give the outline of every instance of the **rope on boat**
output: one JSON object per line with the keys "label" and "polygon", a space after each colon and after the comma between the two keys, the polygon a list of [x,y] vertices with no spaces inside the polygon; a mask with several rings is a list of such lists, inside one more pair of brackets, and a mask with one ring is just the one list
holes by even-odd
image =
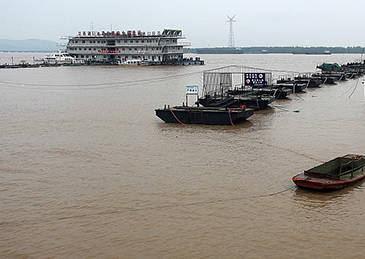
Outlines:
{"label": "rope on boat", "polygon": [[[202,73],[206,72],[210,72],[227,68],[234,67],[238,67],[250,69],[254,69],[266,71],[276,72],[280,72],[293,73],[293,71],[281,70],[268,69],[256,67],[244,66],[229,65],[225,66],[209,69],[199,70],[197,71],[172,75],[161,77],[149,78],[137,80],[119,81],[112,82],[106,83],[99,83],[77,84],[54,84],[46,83],[48,84],[36,83],[19,82],[9,81],[0,81],[0,82],[4,87],[13,88],[19,88],[33,90],[93,90],[113,88],[119,88],[122,86],[128,86],[139,85],[143,83],[153,82],[157,82],[168,79],[173,79],[181,77],[193,75]],[[56,87],[80,87],[78,88],[58,88]],[[301,73],[296,71],[295,73]],[[42,88],[46,86],[48,88]],[[55,87],[51,89],[49,87]]]}
{"label": "rope on boat", "polygon": [[305,99],[301,97],[296,93],[294,95],[298,98],[302,100],[306,100]]}
{"label": "rope on boat", "polygon": [[272,107],[277,108],[286,112],[290,112],[290,110],[283,108],[277,105],[270,104]]}
{"label": "rope on boat", "polygon": [[[356,82],[356,84],[350,95],[347,97],[350,99],[356,90],[358,86],[359,80],[360,82],[360,76]],[[361,60],[362,60],[364,52],[365,52],[365,50],[364,48],[362,53],[361,54],[361,58],[360,56]],[[360,71],[360,67],[358,71],[359,73]],[[353,78],[355,75],[356,74],[353,74]]]}
{"label": "rope on boat", "polygon": [[312,160],[318,162],[323,163],[327,161],[322,160],[317,158],[300,152],[290,149],[278,146],[277,146],[260,141],[254,141],[257,143],[271,147],[279,149],[293,153],[304,157]]}
{"label": "rope on boat", "polygon": [[359,77],[356,82],[355,86],[352,90],[352,91],[348,97],[350,99],[356,90],[358,86],[359,80],[360,82],[360,77]]}
{"label": "rope on boat", "polygon": [[232,120],[231,114],[231,110],[232,109],[228,108],[228,114],[230,122],[230,125],[231,123],[232,127],[236,127],[235,126]]}
{"label": "rope on boat", "polygon": [[182,207],[188,207],[193,206],[215,204],[227,202],[232,201],[238,201],[250,199],[265,198],[271,197],[285,193],[296,188],[295,186],[291,186],[281,190],[274,192],[263,194],[248,196],[234,197],[232,198],[201,201],[186,203],[175,204],[156,206],[152,207],[130,208],[118,210],[110,211],[103,211],[101,212],[84,214],[69,216],[39,220],[27,221],[0,222],[3,225],[7,224],[16,225],[39,224],[59,221],[76,219],[94,216],[100,216],[118,214],[122,214],[136,212],[152,210],[170,209]]}
{"label": "rope on boat", "polygon": [[184,126],[187,126],[179,119],[178,118],[172,110],[171,108],[168,108],[172,114],[174,118],[175,118],[177,122]]}

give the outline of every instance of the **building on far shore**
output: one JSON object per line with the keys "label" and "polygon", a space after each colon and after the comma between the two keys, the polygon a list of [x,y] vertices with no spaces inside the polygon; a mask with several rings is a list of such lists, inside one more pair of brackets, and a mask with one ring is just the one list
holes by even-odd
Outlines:
{"label": "building on far shore", "polygon": [[77,36],[69,37],[66,52],[74,57],[88,62],[103,63],[122,63],[131,60],[138,60],[158,64],[170,64],[179,63],[184,60],[183,55],[183,48],[185,44],[178,41],[184,38],[181,30],[165,29],[162,33],[159,31],[155,32],[129,31],[104,31],[100,32],[92,31],[87,31],[79,32]]}

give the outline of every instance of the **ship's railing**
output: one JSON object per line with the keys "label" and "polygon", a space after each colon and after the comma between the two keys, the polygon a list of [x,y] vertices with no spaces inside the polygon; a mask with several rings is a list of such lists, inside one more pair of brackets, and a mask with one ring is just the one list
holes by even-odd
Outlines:
{"label": "ship's railing", "polygon": [[67,52],[71,54],[79,54],[83,55],[84,54],[88,55],[93,54],[114,55],[116,54],[121,55],[132,55],[136,54],[141,55],[153,55],[172,54],[183,54],[183,52],[181,51],[176,51],[162,52],[161,50],[157,51],[150,51],[152,50],[144,51],[140,51],[130,50],[132,51],[126,50],[120,50],[120,52],[116,53],[106,53],[100,52],[99,53],[100,49],[94,50],[95,49],[89,50],[72,50],[68,49]]}
{"label": "ship's railing", "polygon": [[[118,43],[118,42],[112,46],[121,47],[162,47],[166,46],[173,47],[182,47],[187,46],[189,45],[179,44],[159,44],[155,42],[156,43]],[[106,44],[108,43],[70,43],[66,45],[72,47],[100,47],[111,46]]]}

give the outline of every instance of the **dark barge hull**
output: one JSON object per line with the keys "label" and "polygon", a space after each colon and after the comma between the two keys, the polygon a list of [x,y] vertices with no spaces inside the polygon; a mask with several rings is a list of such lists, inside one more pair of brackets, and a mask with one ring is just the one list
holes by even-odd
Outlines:
{"label": "dark barge hull", "polygon": [[258,96],[254,98],[246,98],[238,99],[238,106],[244,106],[257,110],[263,110],[268,108],[271,102],[272,103],[275,99],[275,97],[262,97]]}
{"label": "dark barge hull", "polygon": [[310,77],[301,76],[303,77],[299,76],[294,78],[295,82],[299,84],[304,84],[307,86],[305,87],[311,88],[320,87],[323,81],[321,80],[323,79]]}
{"label": "dark barge hull", "polygon": [[288,90],[287,85],[282,85],[278,84],[280,85],[272,85],[260,88],[259,87],[255,87],[251,89],[247,90],[245,89],[241,89],[229,90],[227,93],[232,96],[235,96],[236,100],[238,98],[248,99],[246,98],[251,97],[253,100],[257,97],[266,98],[275,97],[275,99],[286,99],[292,92],[293,91],[289,89]]}
{"label": "dark barge hull", "polygon": [[284,88],[291,91],[290,92],[292,94],[294,89],[294,93],[305,92],[303,91],[307,88],[307,84],[305,83],[281,83],[276,86]]}
{"label": "dark barge hull", "polygon": [[335,84],[336,78],[330,76],[326,76],[321,74],[313,74],[312,77],[321,81],[322,84]]}
{"label": "dark barge hull", "polygon": [[261,110],[266,109],[268,108],[270,103],[271,103],[275,100],[275,96],[260,96],[251,95],[247,96],[240,96],[221,98],[199,98],[198,101],[199,104],[205,107],[216,107],[233,108],[237,108],[243,106],[257,110]]}
{"label": "dark barge hull", "polygon": [[167,123],[199,124],[214,125],[229,125],[236,124],[240,122],[244,121],[248,118],[254,114],[252,109],[239,108],[235,109],[223,108],[216,108],[194,107],[174,107],[172,108],[156,109],[155,111],[157,116],[162,120]]}
{"label": "dark barge hull", "polygon": [[263,88],[254,88],[253,92],[256,93],[258,93],[258,95],[273,96],[276,98],[274,99],[284,99],[288,98],[288,94],[289,96],[292,92],[292,90],[280,85],[275,85],[271,86]]}

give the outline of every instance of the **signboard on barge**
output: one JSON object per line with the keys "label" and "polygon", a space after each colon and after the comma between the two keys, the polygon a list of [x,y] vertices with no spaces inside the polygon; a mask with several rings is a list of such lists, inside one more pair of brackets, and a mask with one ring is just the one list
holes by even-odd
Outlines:
{"label": "signboard on barge", "polygon": [[264,73],[244,73],[245,82],[245,86],[258,87],[265,87],[267,84],[266,78],[266,74]]}
{"label": "signboard on barge", "polygon": [[198,95],[198,85],[189,85],[187,86],[186,87],[186,95]]}

